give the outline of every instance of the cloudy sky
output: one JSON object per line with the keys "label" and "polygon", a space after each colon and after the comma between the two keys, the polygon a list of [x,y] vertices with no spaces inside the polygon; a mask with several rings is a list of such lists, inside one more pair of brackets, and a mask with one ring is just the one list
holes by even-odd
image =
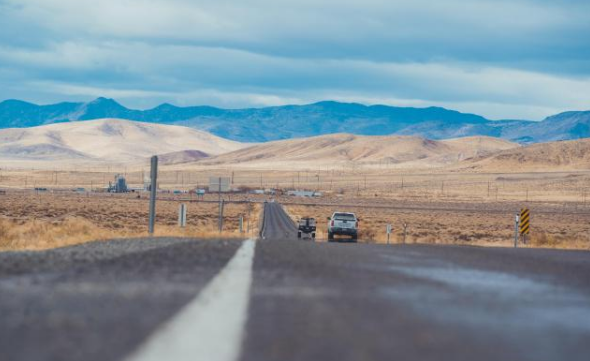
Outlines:
{"label": "cloudy sky", "polygon": [[111,97],[130,107],[147,108],[165,102],[181,105],[207,104],[230,108],[305,103],[328,99],[364,103],[409,106],[441,106],[480,114],[493,119],[539,119],[561,111],[590,109],[590,0],[241,0],[0,0],[0,100],[14,98],[45,104],[65,100],[90,100],[99,96]]}

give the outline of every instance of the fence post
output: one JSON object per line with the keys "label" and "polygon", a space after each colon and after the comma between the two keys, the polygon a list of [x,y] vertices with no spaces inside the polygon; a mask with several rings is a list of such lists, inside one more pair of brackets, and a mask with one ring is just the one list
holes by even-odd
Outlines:
{"label": "fence post", "polygon": [[404,229],[403,234],[403,244],[406,244],[407,228],[407,223],[404,223],[403,225]]}
{"label": "fence post", "polygon": [[157,187],[158,157],[154,155],[151,159],[151,174],[150,195],[149,218],[149,234],[153,235],[154,231],[155,219],[155,211],[156,203]]}
{"label": "fence post", "polygon": [[223,229],[223,223],[224,205],[224,201],[223,198],[220,202],[219,211],[219,217],[218,221],[219,231],[221,233]]}

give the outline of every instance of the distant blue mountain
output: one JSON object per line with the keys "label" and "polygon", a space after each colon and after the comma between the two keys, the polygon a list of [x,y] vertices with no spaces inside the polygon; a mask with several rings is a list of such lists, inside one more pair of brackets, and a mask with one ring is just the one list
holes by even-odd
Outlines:
{"label": "distant blue mountain", "polygon": [[524,121],[492,121],[478,115],[462,113],[438,107],[420,108],[396,107],[380,105],[368,106],[358,104],[327,101],[306,105],[293,105],[246,109],[223,109],[207,106],[177,107],[166,103],[145,111],[129,109],[111,99],[99,98],[89,103],[62,103],[41,106],[17,100],[8,100],[0,103],[0,128],[28,127],[61,122],[89,120],[103,118],[118,118],[164,124],[177,124],[208,131],[221,137],[244,142],[260,142],[337,133],[349,133],[361,135],[417,135],[432,139],[443,139],[477,135],[498,137],[523,143],[576,139],[590,137],[590,112],[568,112],[550,117],[540,122]]}

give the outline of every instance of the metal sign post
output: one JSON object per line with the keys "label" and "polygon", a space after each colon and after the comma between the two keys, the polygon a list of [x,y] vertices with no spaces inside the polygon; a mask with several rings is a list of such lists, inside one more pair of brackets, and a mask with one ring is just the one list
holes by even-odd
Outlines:
{"label": "metal sign post", "polygon": [[387,244],[390,244],[390,235],[392,231],[392,226],[391,224],[387,224],[386,231],[387,229]]}
{"label": "metal sign post", "polygon": [[226,177],[210,177],[209,182],[209,190],[214,192],[214,190],[218,192],[219,211],[219,215],[218,224],[219,232],[221,232],[223,227],[223,210],[224,202],[222,198],[222,192],[230,192],[231,190],[230,183],[232,178]]}
{"label": "metal sign post", "polygon": [[518,246],[518,238],[519,222],[520,218],[518,213],[516,214],[515,215],[515,225],[514,242],[514,248],[517,248]]}
{"label": "metal sign post", "polygon": [[186,204],[180,204],[179,211],[179,219],[178,221],[179,227],[183,228],[186,227],[187,213],[187,208]]}
{"label": "metal sign post", "polygon": [[151,174],[150,194],[149,217],[149,234],[153,235],[154,231],[155,219],[155,211],[156,203],[157,187],[158,157],[154,155],[151,159]]}

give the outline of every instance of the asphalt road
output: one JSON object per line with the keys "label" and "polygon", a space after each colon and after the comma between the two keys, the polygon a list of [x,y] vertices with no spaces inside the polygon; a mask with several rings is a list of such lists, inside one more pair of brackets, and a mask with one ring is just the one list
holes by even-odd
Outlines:
{"label": "asphalt road", "polygon": [[295,227],[278,204],[270,203],[265,208],[264,241],[149,239],[100,242],[44,252],[0,253],[0,360],[29,360],[253,360],[545,360],[588,360],[590,356],[590,252],[416,245],[396,246],[341,243],[326,243],[297,240]]}
{"label": "asphalt road", "polygon": [[265,203],[263,219],[264,219],[263,225],[260,234],[260,238],[263,240],[269,239],[274,240],[292,240],[297,239],[297,227],[286,212],[285,212],[280,204],[273,202],[269,203]]}

